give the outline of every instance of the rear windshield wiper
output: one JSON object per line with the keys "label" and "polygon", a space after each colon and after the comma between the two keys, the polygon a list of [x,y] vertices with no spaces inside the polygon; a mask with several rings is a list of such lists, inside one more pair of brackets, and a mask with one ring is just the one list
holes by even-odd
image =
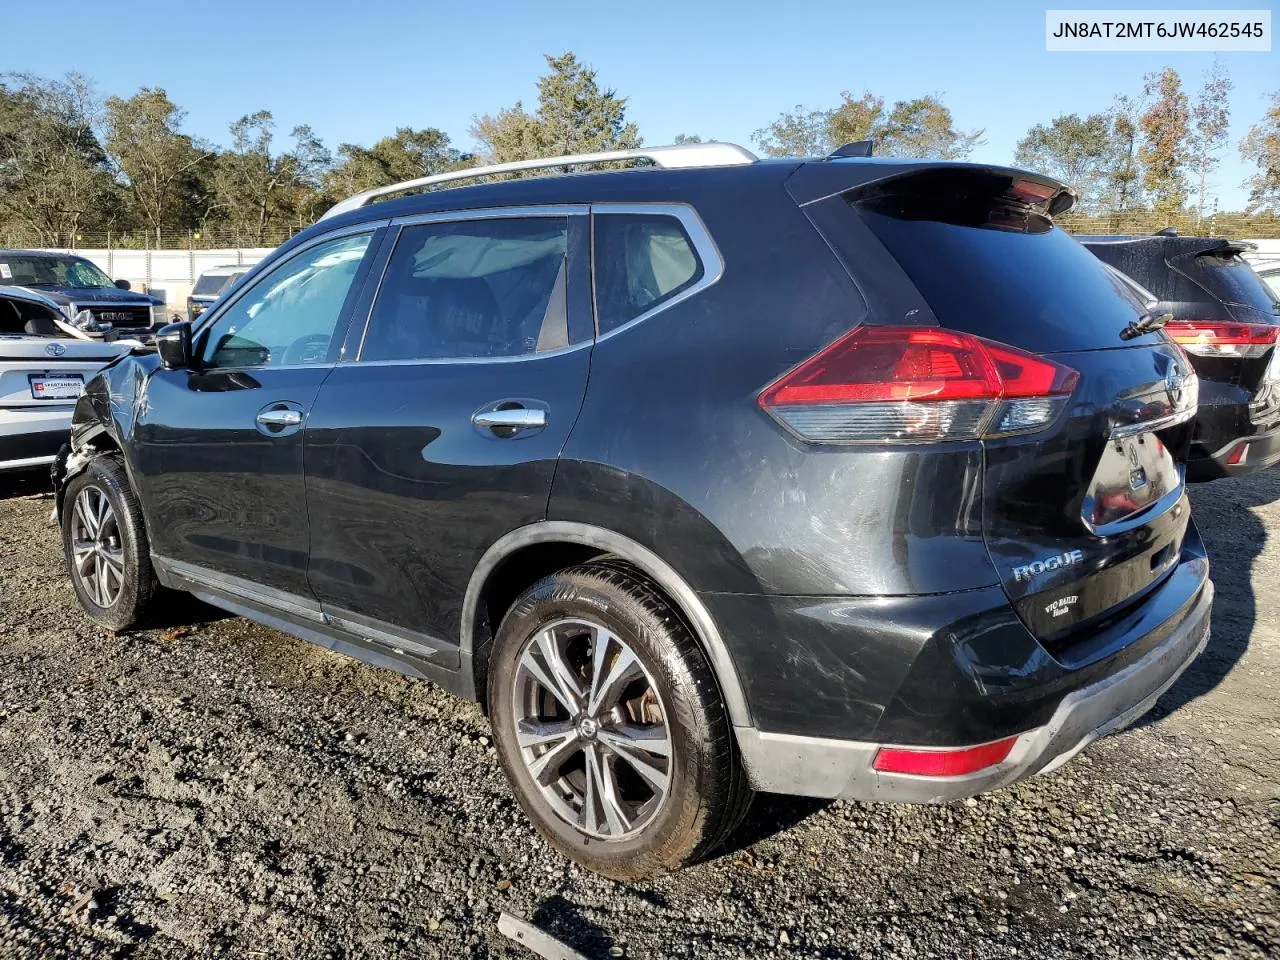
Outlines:
{"label": "rear windshield wiper", "polygon": [[1158,313],[1151,311],[1140,316],[1126,326],[1119,335],[1122,340],[1130,340],[1149,332],[1160,328],[1174,318],[1171,312]]}

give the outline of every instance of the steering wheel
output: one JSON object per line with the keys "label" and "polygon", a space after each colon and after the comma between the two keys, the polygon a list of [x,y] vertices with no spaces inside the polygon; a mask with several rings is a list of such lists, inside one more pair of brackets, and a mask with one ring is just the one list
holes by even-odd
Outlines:
{"label": "steering wheel", "polygon": [[329,334],[310,334],[299,338],[290,344],[285,350],[280,361],[285,365],[323,362],[326,359],[331,339]]}

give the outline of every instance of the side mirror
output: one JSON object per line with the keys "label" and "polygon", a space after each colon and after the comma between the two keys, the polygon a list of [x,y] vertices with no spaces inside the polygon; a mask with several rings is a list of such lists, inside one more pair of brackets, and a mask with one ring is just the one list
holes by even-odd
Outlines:
{"label": "side mirror", "polygon": [[127,291],[131,290],[131,284],[128,280],[122,279],[117,279],[115,282],[115,286],[120,289]]}
{"label": "side mirror", "polygon": [[155,335],[155,344],[163,366],[167,369],[184,369],[190,367],[192,358],[192,333],[190,324],[183,321],[168,324],[160,328]]}

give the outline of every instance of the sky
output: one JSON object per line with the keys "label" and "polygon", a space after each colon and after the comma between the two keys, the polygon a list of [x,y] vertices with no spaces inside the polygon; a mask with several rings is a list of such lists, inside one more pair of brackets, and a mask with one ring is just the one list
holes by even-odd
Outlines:
{"label": "sky", "polygon": [[[1173,65],[1193,93],[1213,59],[1212,53],[1049,53],[1044,50],[1045,9],[1068,3],[990,2],[762,2],[547,0],[539,3],[492,0],[483,3],[376,0],[218,0],[121,0],[111,5],[65,0],[58,9],[82,8],[83,15],[55,18],[75,25],[74,39],[51,42],[48,4],[8,4],[0,34],[0,70],[58,76],[74,70],[92,77],[101,93],[128,96],[142,86],[160,86],[187,112],[184,131],[225,145],[230,122],[259,109],[271,110],[282,133],[306,122],[333,148],[344,142],[370,144],[400,126],[441,128],[462,149],[470,148],[472,119],[521,101],[536,104],[536,79],[547,70],[543,56],[571,50],[596,69],[601,84],[628,98],[627,112],[648,145],[667,143],[681,133],[751,145],[751,134],[787,109],[834,107],[843,91],[876,93],[888,102],[936,93],[951,108],[958,129],[986,129],[972,160],[1011,163],[1017,142],[1030,127],[1060,114],[1102,112],[1117,93],[1140,93],[1145,73]],[[1280,88],[1280,51],[1219,54],[1233,79],[1231,142],[1212,184],[1223,210],[1242,209],[1246,194],[1240,185],[1249,172],[1235,145],[1266,110],[1266,94]],[[1126,0],[1125,9],[1166,8],[1172,4]],[[1249,0],[1219,6],[1248,10]],[[1207,0],[1187,8],[1214,8]]]}

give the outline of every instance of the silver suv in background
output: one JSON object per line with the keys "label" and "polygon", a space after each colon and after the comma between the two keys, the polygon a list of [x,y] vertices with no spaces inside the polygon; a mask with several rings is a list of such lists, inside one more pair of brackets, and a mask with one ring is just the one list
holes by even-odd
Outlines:
{"label": "silver suv in background", "polygon": [[248,271],[249,267],[237,265],[222,265],[204,271],[197,279],[187,300],[187,308],[188,320],[193,321],[205,310],[214,303],[221,294],[232,286]]}

